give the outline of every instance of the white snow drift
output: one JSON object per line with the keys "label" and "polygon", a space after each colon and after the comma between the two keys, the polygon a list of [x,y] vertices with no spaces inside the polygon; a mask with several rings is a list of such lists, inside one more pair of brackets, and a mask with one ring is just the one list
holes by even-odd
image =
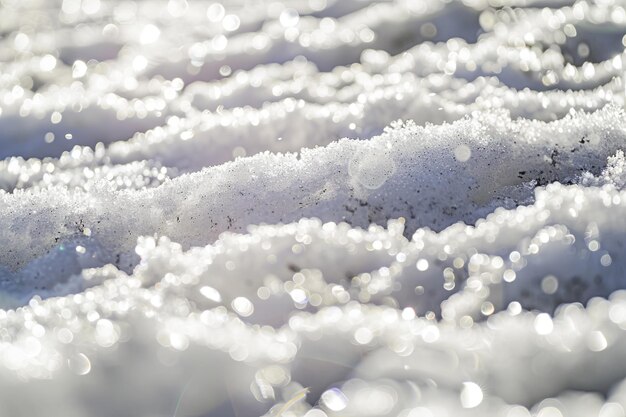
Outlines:
{"label": "white snow drift", "polygon": [[363,0],[208,1],[0,0],[0,283],[0,415],[7,416],[291,416],[379,416],[626,417],[626,146],[625,87],[626,3],[621,1]]}

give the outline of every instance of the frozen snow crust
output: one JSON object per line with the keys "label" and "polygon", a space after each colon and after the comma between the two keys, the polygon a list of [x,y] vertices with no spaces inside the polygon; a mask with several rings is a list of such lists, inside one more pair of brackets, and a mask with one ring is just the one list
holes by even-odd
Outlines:
{"label": "frozen snow crust", "polygon": [[624,70],[626,35],[626,1],[426,0],[363,1],[359,0],[212,1],[0,0],[0,365],[0,416],[346,417],[379,416],[626,417],[626,132]]}

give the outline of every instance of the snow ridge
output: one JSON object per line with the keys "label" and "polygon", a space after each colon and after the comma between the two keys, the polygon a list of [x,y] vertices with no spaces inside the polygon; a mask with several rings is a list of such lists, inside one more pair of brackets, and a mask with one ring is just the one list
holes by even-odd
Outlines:
{"label": "snow ridge", "polygon": [[222,1],[0,0],[0,271],[0,416],[38,416],[53,410],[65,416],[194,416],[198,417],[285,416],[494,416],[513,417],[626,416],[626,267],[625,86],[626,4],[620,1],[348,0]]}

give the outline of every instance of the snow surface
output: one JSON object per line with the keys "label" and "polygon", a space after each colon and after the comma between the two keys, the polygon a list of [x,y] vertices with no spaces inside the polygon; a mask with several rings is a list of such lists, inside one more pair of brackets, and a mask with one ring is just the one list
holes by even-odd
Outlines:
{"label": "snow surface", "polygon": [[379,416],[626,417],[626,123],[625,111],[626,1],[512,0],[230,0],[226,1],[0,0],[0,347],[0,416],[136,417],[344,417]]}

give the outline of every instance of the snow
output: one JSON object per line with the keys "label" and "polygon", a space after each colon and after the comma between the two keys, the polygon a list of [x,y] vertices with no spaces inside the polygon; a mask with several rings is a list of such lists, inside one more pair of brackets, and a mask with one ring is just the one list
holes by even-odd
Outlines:
{"label": "snow", "polygon": [[618,1],[354,0],[214,1],[0,0],[0,269],[0,415],[267,417],[399,416],[626,417],[626,157],[625,83],[626,3]]}

